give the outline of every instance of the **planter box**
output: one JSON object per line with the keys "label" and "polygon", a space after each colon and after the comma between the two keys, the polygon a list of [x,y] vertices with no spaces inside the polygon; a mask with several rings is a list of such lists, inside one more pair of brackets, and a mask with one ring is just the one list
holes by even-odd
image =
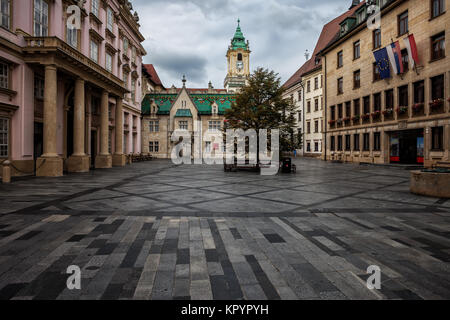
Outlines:
{"label": "planter box", "polygon": [[438,173],[432,172],[412,171],[411,174],[410,190],[412,193],[422,195],[439,198],[450,198],[450,173]]}

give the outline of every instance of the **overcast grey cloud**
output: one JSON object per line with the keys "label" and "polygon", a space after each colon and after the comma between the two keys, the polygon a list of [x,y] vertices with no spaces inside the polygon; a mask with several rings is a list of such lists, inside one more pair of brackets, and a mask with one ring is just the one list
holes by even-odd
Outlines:
{"label": "overcast grey cloud", "polygon": [[272,69],[279,73],[284,83],[305,61],[304,54],[306,49],[312,52],[324,24],[336,17],[349,8],[352,0],[169,0],[133,0],[133,6],[140,16],[141,31],[146,39],[144,46],[148,53],[143,61],[154,64],[165,86],[169,87],[173,84],[180,87],[182,75],[186,75],[189,87],[206,87],[210,80],[216,88],[222,88],[226,72],[226,51],[237,26],[237,19],[241,18],[241,27],[246,39],[250,41],[251,57],[251,69],[261,66]]}

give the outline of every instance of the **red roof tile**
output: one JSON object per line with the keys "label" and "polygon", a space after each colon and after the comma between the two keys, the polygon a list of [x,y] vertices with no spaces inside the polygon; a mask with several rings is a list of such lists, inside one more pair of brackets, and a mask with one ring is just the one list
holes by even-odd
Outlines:
{"label": "red roof tile", "polygon": [[153,65],[154,64],[145,64],[143,65],[145,69],[150,76],[150,80],[156,85],[158,85],[164,88],[164,87]]}

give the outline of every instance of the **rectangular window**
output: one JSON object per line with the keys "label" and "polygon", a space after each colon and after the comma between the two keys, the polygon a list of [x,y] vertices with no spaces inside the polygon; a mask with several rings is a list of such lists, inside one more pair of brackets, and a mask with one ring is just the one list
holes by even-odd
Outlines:
{"label": "rectangular window", "polygon": [[330,147],[331,151],[335,151],[335,136],[331,136],[330,143]]}
{"label": "rectangular window", "polygon": [[179,129],[182,130],[188,130],[188,121],[179,121]]}
{"label": "rectangular window", "polygon": [[71,46],[74,48],[78,48],[78,31],[76,28],[72,28],[68,26],[66,30],[66,42]]}
{"label": "rectangular window", "polygon": [[343,149],[343,139],[341,135],[340,135],[337,137],[338,141],[338,151],[342,151]]}
{"label": "rectangular window", "polygon": [[311,124],[308,120],[307,125],[307,134],[310,134],[311,132]]}
{"label": "rectangular window", "polygon": [[359,59],[360,57],[360,41],[358,41],[354,43],[354,60]]}
{"label": "rectangular window", "polygon": [[369,114],[370,112],[370,96],[367,96],[363,98],[363,108],[364,114]]}
{"label": "rectangular window", "polygon": [[127,38],[125,37],[124,36],[123,43],[123,54],[127,55],[128,54],[129,42]]}
{"label": "rectangular window", "polygon": [[353,150],[356,151],[360,151],[360,135],[358,134],[354,134],[354,143]]}
{"label": "rectangular window", "polygon": [[5,118],[0,118],[0,157],[7,158],[9,155],[9,120]]}
{"label": "rectangular window", "polygon": [[311,101],[308,101],[307,104],[307,113],[310,113],[311,111]]}
{"label": "rectangular window", "polygon": [[91,11],[95,16],[99,17],[99,0],[91,0]]}
{"label": "rectangular window", "polygon": [[315,112],[319,111],[319,99],[316,98],[315,101],[315,106],[314,111],[317,111]]}
{"label": "rectangular window", "polygon": [[209,130],[213,130],[216,131],[221,130],[221,121],[209,121]]}
{"label": "rectangular window", "polygon": [[331,120],[336,120],[335,107],[336,106],[331,106],[330,108],[330,112]]}
{"label": "rectangular window", "polygon": [[317,142],[315,142],[314,146],[314,150],[315,152],[319,152],[319,143]]}
{"label": "rectangular window", "polygon": [[393,109],[394,107],[394,93],[393,89],[392,89],[385,91],[385,105],[386,109]]}
{"label": "rectangular window", "polygon": [[112,54],[106,53],[106,63],[105,61],[106,70],[109,70],[107,71],[112,72],[113,61],[112,63],[112,61],[113,59],[111,55]]}
{"label": "rectangular window", "polygon": [[159,141],[155,141],[154,144],[154,152],[159,152]]}
{"label": "rectangular window", "polygon": [[149,152],[154,152],[154,145],[153,141],[150,141],[149,144]]}
{"label": "rectangular window", "polygon": [[433,18],[437,17],[441,15],[445,12],[445,0],[431,0],[431,17]]}
{"label": "rectangular window", "polygon": [[377,29],[373,31],[373,48],[374,50],[380,48],[381,48],[381,30],[379,29]]}
{"label": "rectangular window", "polygon": [[107,29],[112,32],[113,32],[113,28],[114,16],[113,11],[109,6],[107,9]]}
{"label": "rectangular window", "polygon": [[345,116],[347,117],[351,117],[351,102],[346,102],[345,107]]}
{"label": "rectangular window", "polygon": [[309,80],[307,83],[307,92],[310,92],[311,90],[311,83]]}
{"label": "rectangular window", "polygon": [[409,30],[408,11],[405,12],[398,16],[398,35],[400,36],[408,33],[409,31]]}
{"label": "rectangular window", "polygon": [[361,113],[360,103],[360,99],[356,99],[355,101],[354,99],[354,114],[355,116],[359,116]]}
{"label": "rectangular window", "polygon": [[373,99],[374,97],[374,111],[381,111],[381,93],[376,93],[378,94],[374,94]]}
{"label": "rectangular window", "polygon": [[399,106],[401,107],[405,107],[409,106],[408,86],[408,85],[404,86],[403,86],[398,89],[399,93]]}
{"label": "rectangular window", "polygon": [[445,58],[445,32],[443,32],[431,38],[431,60],[436,60],[440,59]]}
{"label": "rectangular window", "polygon": [[403,65],[404,73],[406,73],[409,69],[409,55],[407,50],[405,49],[401,51],[401,62]]}
{"label": "rectangular window", "polygon": [[10,16],[11,12],[10,5],[10,0],[0,0],[0,26],[7,29],[10,29]]}
{"label": "rectangular window", "polygon": [[319,89],[319,79],[317,76],[314,80],[314,82],[315,84],[314,83],[315,90]]}
{"label": "rectangular window", "polygon": [[337,67],[340,68],[343,66],[343,51],[339,51],[341,52],[338,52],[337,57]]}
{"label": "rectangular window", "polygon": [[9,89],[9,65],[4,63],[0,62],[0,88]]}
{"label": "rectangular window", "polygon": [[136,63],[136,47],[133,46],[132,49],[132,62],[135,63]]}
{"label": "rectangular window", "polygon": [[337,106],[338,114],[338,119],[342,119],[343,117],[343,106],[344,105],[340,104]]}
{"label": "rectangular window", "polygon": [[346,135],[345,138],[345,150],[347,151],[351,151],[351,135]]}
{"label": "rectangular window", "polygon": [[425,102],[425,98],[424,96],[425,92],[425,88],[424,81],[421,81],[414,83],[414,103],[423,103]]}
{"label": "rectangular window", "polygon": [[368,133],[364,133],[363,136],[363,151],[370,151],[370,134]]}
{"label": "rectangular window", "polygon": [[301,101],[302,99],[302,91],[300,91],[302,90],[298,91],[298,101]]}
{"label": "rectangular window", "polygon": [[45,83],[44,79],[43,79],[39,77],[35,77],[34,80],[34,97],[37,99],[43,100],[44,98],[44,87]]}
{"label": "rectangular window", "polygon": [[95,41],[91,39],[90,44],[90,57],[94,62],[98,63],[98,43]]}
{"label": "rectangular window", "polygon": [[445,80],[444,75],[439,75],[441,76],[438,76],[431,78],[431,96],[432,100],[443,99],[444,99],[444,90]]}
{"label": "rectangular window", "polygon": [[314,132],[317,133],[319,132],[319,122],[320,121],[316,120],[314,126]]}
{"label": "rectangular window", "polygon": [[437,151],[443,151],[443,138],[444,128],[442,127],[436,127],[432,128],[432,150]]}
{"label": "rectangular window", "polygon": [[375,82],[381,80],[381,76],[379,68],[377,64],[375,62],[373,65],[373,81]]}
{"label": "rectangular window", "polygon": [[159,121],[157,120],[155,121],[154,122],[154,132],[159,132]]}
{"label": "rectangular window", "polygon": [[128,82],[129,76],[129,74],[125,72],[123,72],[123,81],[126,89],[127,88],[128,90],[129,84],[129,80]]}
{"label": "rectangular window", "polygon": [[354,89],[360,88],[360,78],[361,80],[360,75],[360,70],[354,72]]}
{"label": "rectangular window", "polygon": [[48,5],[46,1],[42,0],[34,0],[34,36],[39,37],[43,37],[48,36]]}
{"label": "rectangular window", "polygon": [[376,151],[380,151],[381,149],[381,136],[379,132],[375,132],[373,136],[374,137],[374,141],[373,150]]}
{"label": "rectangular window", "polygon": [[131,96],[132,102],[135,102],[136,98],[136,80],[133,78],[131,81]]}
{"label": "rectangular window", "polygon": [[338,92],[336,93],[340,94],[343,94],[344,90],[343,92],[343,78],[340,78],[336,81],[338,81],[337,88],[338,88]]}

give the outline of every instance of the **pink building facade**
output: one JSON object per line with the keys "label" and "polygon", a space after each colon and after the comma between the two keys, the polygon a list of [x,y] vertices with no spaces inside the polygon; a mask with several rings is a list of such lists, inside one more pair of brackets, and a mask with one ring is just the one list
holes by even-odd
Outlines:
{"label": "pink building facade", "polygon": [[11,161],[14,175],[60,176],[65,172],[85,172],[93,168],[107,168],[125,165],[125,155],[141,153],[141,140],[142,58],[146,53],[142,45],[144,38],[139,30],[139,17],[128,0],[0,0],[0,163],[7,159]]}

